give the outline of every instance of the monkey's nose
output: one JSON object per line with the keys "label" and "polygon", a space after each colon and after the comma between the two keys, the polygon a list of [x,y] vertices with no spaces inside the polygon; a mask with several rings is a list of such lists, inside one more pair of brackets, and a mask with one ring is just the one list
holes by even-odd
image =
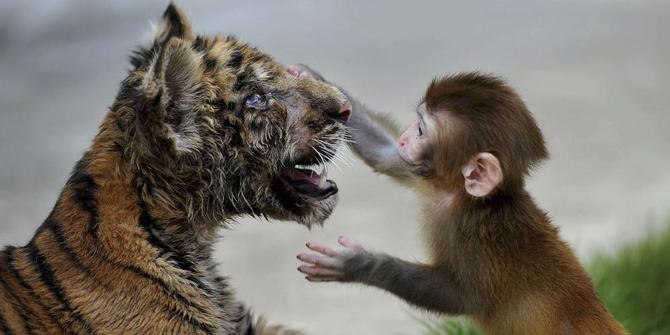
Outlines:
{"label": "monkey's nose", "polygon": [[346,103],[341,106],[340,110],[336,113],[331,114],[330,116],[341,122],[346,123],[348,122],[351,116],[352,110],[352,106],[351,104],[348,100]]}

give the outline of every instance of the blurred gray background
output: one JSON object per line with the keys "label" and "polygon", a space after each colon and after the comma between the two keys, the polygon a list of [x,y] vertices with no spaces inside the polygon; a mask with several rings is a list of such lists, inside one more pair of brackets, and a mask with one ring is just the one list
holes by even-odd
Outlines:
{"label": "blurred gray background", "polygon": [[[669,1],[601,1],[591,0],[492,2],[413,1],[181,1],[199,33],[231,33],[263,49],[283,63],[303,62],[311,65],[373,107],[393,114],[406,125],[429,80],[436,74],[472,70],[500,73],[518,89],[543,128],[553,157],[528,182],[532,192],[560,226],[562,234],[585,261],[597,250],[607,251],[635,239],[670,217],[670,93]],[[89,145],[129,66],[126,58],[161,14],[168,1],[15,1],[0,1],[0,240],[0,244],[24,244],[49,212],[74,163]],[[296,270],[296,256],[307,240],[332,242],[343,233],[403,258],[421,260],[424,254],[418,237],[416,196],[356,162],[350,167],[330,168],[341,189],[340,207],[324,227],[310,231],[293,223],[259,223],[245,218],[234,229],[224,232],[216,254],[242,299],[267,317],[321,334],[420,334],[422,327],[415,318],[425,316],[391,296],[371,288],[336,284],[308,284]]]}

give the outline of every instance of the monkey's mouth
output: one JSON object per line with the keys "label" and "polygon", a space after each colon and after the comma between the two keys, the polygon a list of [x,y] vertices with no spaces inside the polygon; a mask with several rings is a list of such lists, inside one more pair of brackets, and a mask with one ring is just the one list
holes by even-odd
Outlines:
{"label": "monkey's mouth", "polygon": [[327,169],[323,166],[320,173],[309,167],[300,165],[294,165],[281,170],[280,178],[286,186],[291,188],[296,193],[304,197],[311,198],[317,200],[324,200],[338,193],[338,189],[336,183],[332,180],[327,179]]}

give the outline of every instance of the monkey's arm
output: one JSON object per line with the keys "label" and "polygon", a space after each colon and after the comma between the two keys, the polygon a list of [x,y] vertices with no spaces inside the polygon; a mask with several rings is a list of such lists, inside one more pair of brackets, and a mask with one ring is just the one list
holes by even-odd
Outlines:
{"label": "monkey's arm", "polygon": [[[352,114],[348,123],[349,131],[352,141],[350,146],[355,154],[376,171],[390,176],[400,182],[409,183],[413,177],[397,152],[396,142],[402,132],[388,115],[371,111],[342,88],[338,87],[347,97],[352,105]],[[318,80],[326,81],[322,75],[305,64],[295,64],[288,66],[287,71],[297,77],[304,76],[311,77]]]}
{"label": "monkey's arm", "polygon": [[399,137],[401,132],[397,126],[387,114],[378,113],[370,110],[350,95],[345,93],[348,97],[352,104],[352,115],[348,124],[352,141],[350,145],[354,153],[368,165],[376,171],[390,176],[401,182],[407,182],[411,178],[411,174],[400,157],[397,150],[396,142]]}
{"label": "monkey's arm", "polygon": [[390,292],[412,304],[433,311],[451,314],[466,314],[473,311],[473,305],[465,302],[474,300],[464,297],[466,293],[449,273],[426,265],[408,262],[385,254],[368,252],[361,246],[344,237],[337,240],[344,248],[337,250],[315,243],[308,243],[308,247],[318,253],[302,253],[297,257],[310,265],[302,265],[299,270],[307,275],[308,280],[318,282],[332,281],[357,282],[380,288]]}

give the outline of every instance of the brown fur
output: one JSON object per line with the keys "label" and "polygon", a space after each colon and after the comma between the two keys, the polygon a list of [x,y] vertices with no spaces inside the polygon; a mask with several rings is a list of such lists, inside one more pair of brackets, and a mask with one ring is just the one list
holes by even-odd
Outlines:
{"label": "brown fur", "polygon": [[[195,35],[183,11],[171,4],[164,14],[154,38],[134,54],[130,72],[91,147],[75,168],[50,215],[26,247],[8,247],[0,253],[0,334],[299,334],[283,327],[254,324],[250,311],[235,299],[225,277],[219,275],[211,252],[219,229],[242,215],[298,221],[306,225],[323,223],[335,206],[336,196],[320,200],[303,197],[278,177],[284,165],[315,163],[318,157],[329,158],[344,135],[344,126],[333,118],[347,99],[337,88],[309,78],[295,78],[267,55],[231,37]],[[267,93],[268,105],[261,110],[245,105],[245,97],[255,92]]]}
{"label": "brown fur", "polygon": [[[425,96],[427,112],[437,120],[440,128],[425,151],[428,170],[419,174],[399,158],[390,139],[398,136],[397,126],[388,127],[373,113],[356,103],[351,124],[354,143],[353,150],[376,170],[417,188],[421,196],[424,236],[430,255],[428,264],[411,263],[380,253],[368,252],[361,248],[344,253],[343,280],[361,282],[388,290],[416,306],[443,313],[469,315],[486,334],[510,335],[517,334],[627,334],[624,328],[613,318],[599,299],[593,284],[566,243],[559,238],[558,230],[525,190],[524,177],[548,155],[542,135],[535,121],[517,93],[500,79],[477,73],[464,73],[437,79],[430,84]],[[503,172],[503,182],[485,197],[474,197],[466,192],[462,167],[474,156],[482,152],[493,153],[500,161]],[[318,266],[312,273],[318,274]]]}
{"label": "brown fur", "polygon": [[[477,73],[463,73],[434,80],[428,87],[424,98],[428,112],[439,116],[446,115],[448,122],[440,129],[442,133],[437,135],[434,154],[434,166],[438,168],[436,179],[443,179],[456,186],[461,186],[463,179],[459,169],[477,152],[491,152],[499,159],[504,170],[505,182],[502,188],[512,188],[522,186],[523,178],[537,164],[549,156],[540,130],[518,94],[501,79]],[[441,175],[448,172],[451,175]]]}

